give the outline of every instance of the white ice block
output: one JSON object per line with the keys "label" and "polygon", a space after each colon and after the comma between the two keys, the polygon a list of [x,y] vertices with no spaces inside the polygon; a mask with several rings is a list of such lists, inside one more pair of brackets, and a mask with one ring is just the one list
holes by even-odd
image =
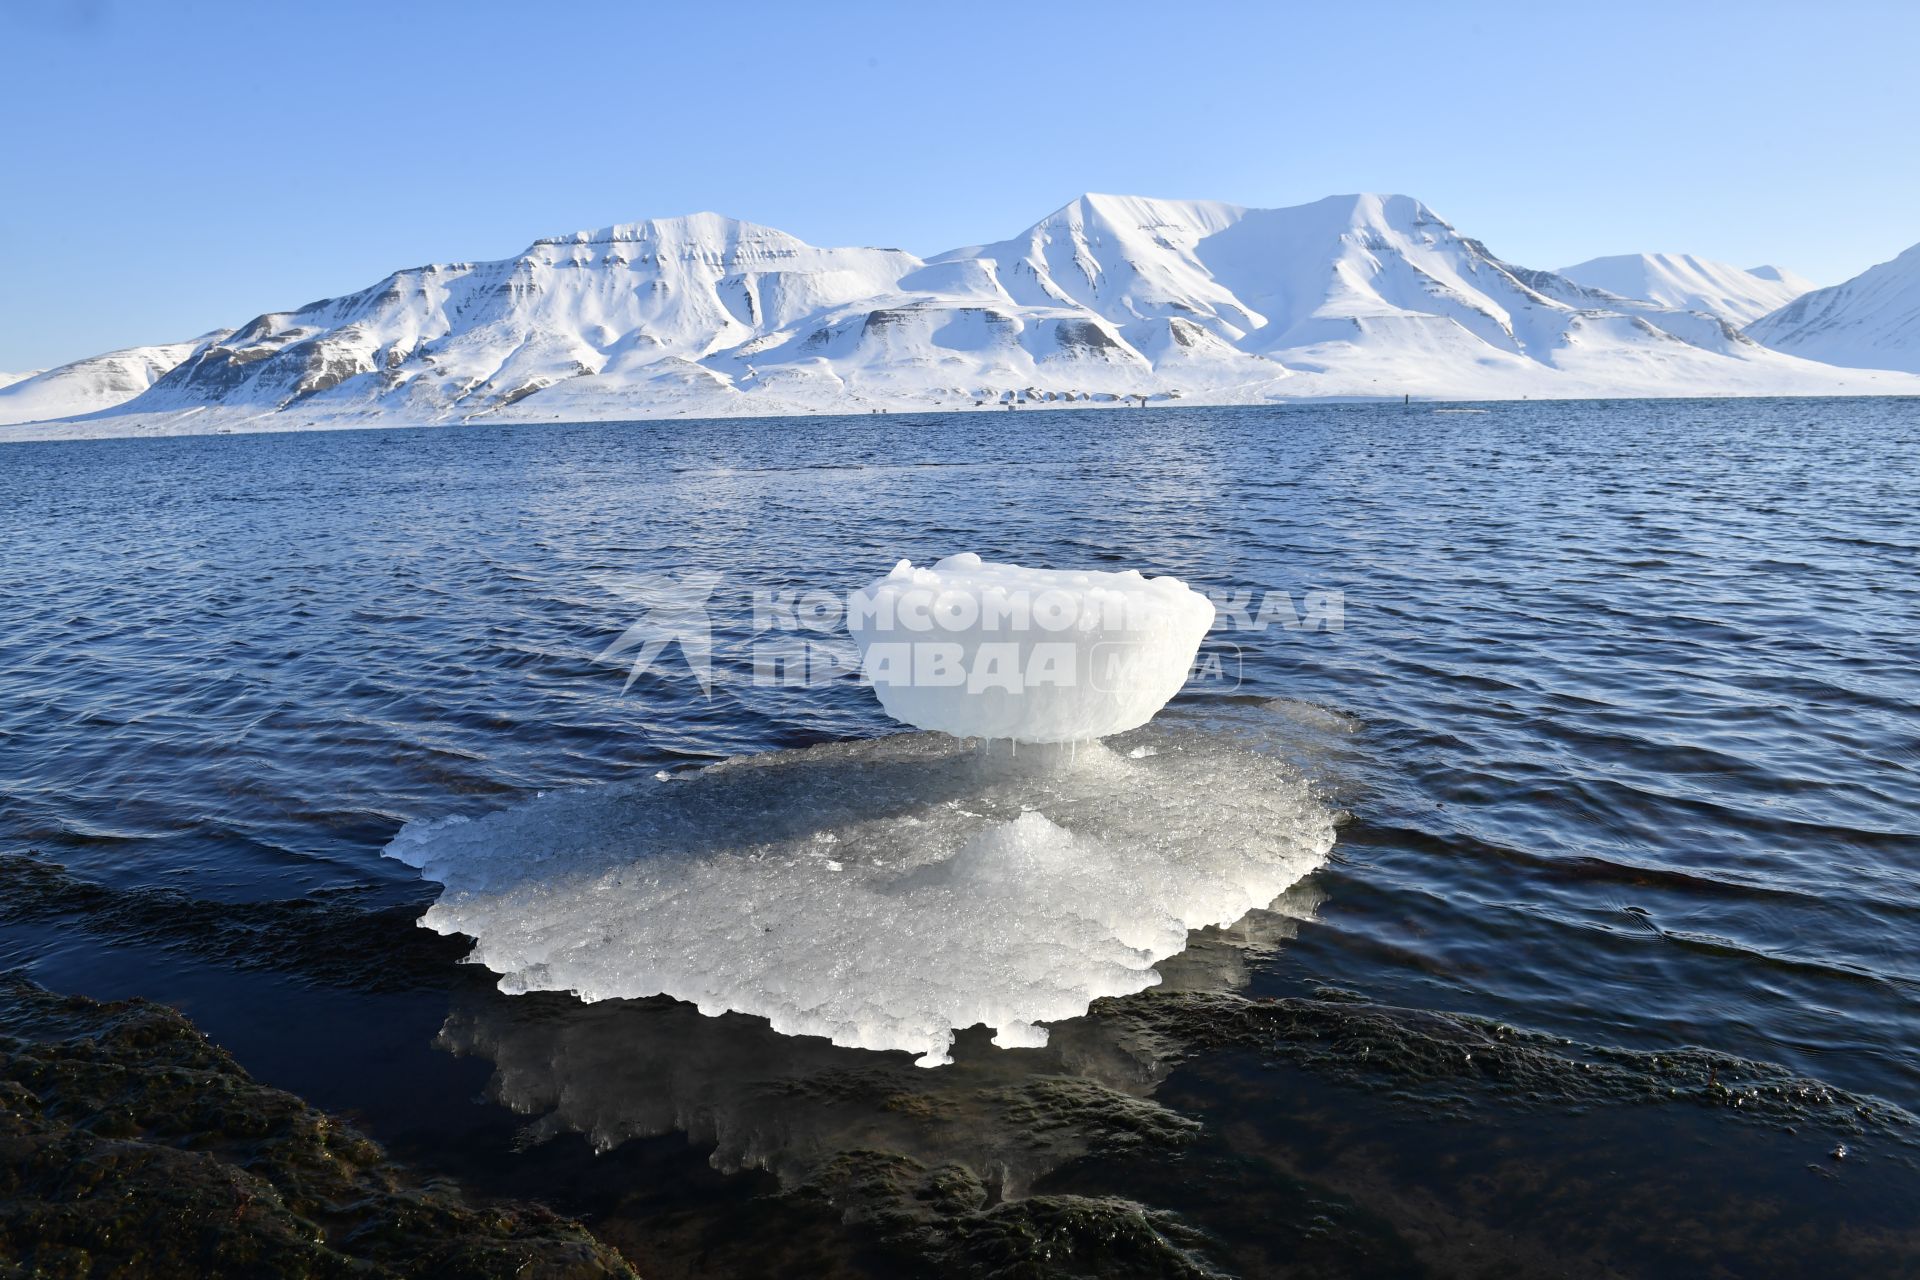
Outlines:
{"label": "white ice block", "polygon": [[864,668],[888,714],[905,723],[954,735],[1042,743],[1094,739],[1144,726],[1182,686],[1215,615],[1210,600],[1174,577],[1146,577],[1136,571],[1109,572],[1036,569],[990,562],[966,552],[921,569],[904,559],[887,575],[849,598],[849,628],[861,651]]}

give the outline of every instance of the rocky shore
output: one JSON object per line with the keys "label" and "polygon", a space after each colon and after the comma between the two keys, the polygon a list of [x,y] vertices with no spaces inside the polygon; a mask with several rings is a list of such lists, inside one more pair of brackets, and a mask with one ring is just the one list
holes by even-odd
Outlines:
{"label": "rocky shore", "polygon": [[588,1280],[634,1275],[618,1253],[597,1241],[580,1224],[532,1203],[477,1203],[444,1179],[425,1178],[391,1161],[380,1145],[293,1095],[256,1082],[177,1011],[142,999],[107,1003],[55,994],[18,975],[0,975],[0,1277],[208,1276],[345,1277],[411,1276]]}

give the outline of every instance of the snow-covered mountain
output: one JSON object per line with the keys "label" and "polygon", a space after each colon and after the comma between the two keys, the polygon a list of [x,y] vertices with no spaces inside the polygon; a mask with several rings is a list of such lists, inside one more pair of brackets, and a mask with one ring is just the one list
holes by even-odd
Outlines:
{"label": "snow-covered mountain", "polygon": [[30,371],[14,372],[0,371],[0,389],[30,378],[36,376],[45,370],[28,370]]}
{"label": "snow-covered mountain", "polygon": [[117,407],[138,396],[198,349],[225,336],[224,329],[186,342],[129,348],[88,358],[44,371],[20,375],[0,375],[0,425],[68,417]]}
{"label": "snow-covered mountain", "polygon": [[1896,369],[1920,373],[1920,243],[1889,261],[1872,267],[1847,282],[1807,293],[1749,326],[1747,334],[1773,349],[1835,365],[1879,369]]}
{"label": "snow-covered mountain", "polygon": [[654,413],[690,402],[721,407],[755,381],[748,359],[792,338],[805,350],[793,361],[804,373],[826,363],[805,347],[804,334],[849,305],[864,312],[921,262],[900,250],[816,248],[780,231],[708,213],[542,239],[513,260],[428,266],[402,271],[361,292],[254,319],[221,340],[205,345],[127,409],[145,413],[216,408],[259,413],[292,410],[325,416],[375,413],[431,422],[499,413],[533,396],[592,418]]}
{"label": "snow-covered mountain", "polygon": [[85,420],[24,432],[54,435],[450,422],[484,419],[589,419],[1105,403],[1132,396],[1197,403],[1256,403],[1291,397],[1507,397],[1920,392],[1920,377],[1836,369],[1762,348],[1717,315],[1624,296],[1504,262],[1409,196],[1337,196],[1295,208],[1251,209],[1222,203],[1085,195],[1012,238],[921,259],[896,249],[816,248],[780,231],[711,214],[634,223],[538,241],[514,259],[410,268],[360,292],[266,315],[204,342],[138,396]]}
{"label": "snow-covered mountain", "polygon": [[1813,289],[1814,283],[1780,267],[1764,266],[1746,269],[1685,254],[1631,254],[1596,258],[1561,270],[1559,274],[1589,288],[1670,308],[1707,311],[1741,328]]}
{"label": "snow-covered mountain", "polygon": [[1699,394],[1701,389],[1761,391],[1832,385],[1832,371],[1781,363],[1715,317],[1612,296],[1558,276],[1507,264],[1409,196],[1340,196],[1293,208],[1261,210],[1211,203],[1087,195],[1012,240],[941,255],[928,268],[970,273],[940,281],[1030,313],[1054,310],[1103,320],[1112,361],[1131,359],[1157,383],[1227,386],[1268,395],[1425,395],[1456,396]]}

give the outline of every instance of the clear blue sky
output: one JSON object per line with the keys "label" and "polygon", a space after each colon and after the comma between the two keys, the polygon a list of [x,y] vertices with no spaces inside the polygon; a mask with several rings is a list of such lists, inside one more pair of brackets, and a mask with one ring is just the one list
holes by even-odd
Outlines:
{"label": "clear blue sky", "polygon": [[1605,253],[1684,250],[1749,266],[1770,260],[1833,283],[1920,240],[1920,3],[1439,3],[915,3],[496,4],[412,2],[302,4],[0,0],[0,370],[44,366],[126,344],[172,340],[369,284],[404,265],[509,256],[539,235],[707,208],[777,226],[817,243],[893,245],[922,253],[1010,235],[1087,189],[1279,206],[1361,189],[1412,193],[1510,261],[1553,268]]}

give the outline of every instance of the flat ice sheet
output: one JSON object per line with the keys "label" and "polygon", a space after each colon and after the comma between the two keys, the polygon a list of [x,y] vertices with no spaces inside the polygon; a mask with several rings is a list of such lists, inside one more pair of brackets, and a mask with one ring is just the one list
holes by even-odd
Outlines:
{"label": "flat ice sheet", "polygon": [[1190,928],[1229,923],[1270,901],[1323,861],[1334,840],[1333,816],[1295,769],[1245,733],[1218,733],[1169,717],[1110,742],[1044,748],[963,742],[942,734],[909,734],[738,758],[688,776],[553,793],[488,817],[408,824],[385,851],[446,887],[422,924],[477,939],[472,957],[500,974],[503,991],[569,990],[588,1000],[670,994],[713,1014],[729,1009],[765,1017],[783,1033],[822,1035],[843,1046],[912,1051],[924,1066],[945,1063],[953,1029],[984,1022],[1005,1047],[1045,1044],[1043,1023],[1082,1014],[1096,997],[1133,993],[1159,982],[1153,964],[1183,949]]}

